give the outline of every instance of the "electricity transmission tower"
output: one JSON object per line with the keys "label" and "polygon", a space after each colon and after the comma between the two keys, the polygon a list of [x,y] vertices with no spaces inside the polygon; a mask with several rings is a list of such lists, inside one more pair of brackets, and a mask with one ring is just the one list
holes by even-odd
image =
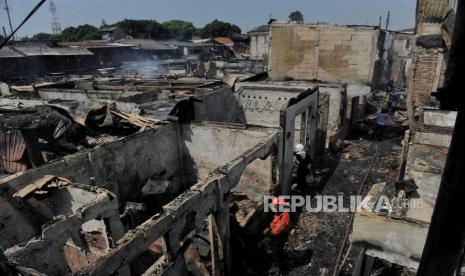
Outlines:
{"label": "electricity transmission tower", "polygon": [[60,24],[58,20],[57,11],[55,4],[53,0],[50,0],[49,3],[50,6],[49,7],[52,17],[52,33],[55,35],[57,35],[61,33],[61,28]]}

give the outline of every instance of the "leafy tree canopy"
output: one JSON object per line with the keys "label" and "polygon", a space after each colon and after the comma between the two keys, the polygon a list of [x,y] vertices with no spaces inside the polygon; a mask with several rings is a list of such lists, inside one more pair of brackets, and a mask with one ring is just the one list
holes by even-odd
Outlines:
{"label": "leafy tree canopy", "polygon": [[38,33],[34,35],[30,38],[30,40],[35,41],[44,41],[51,40],[53,37],[53,35],[48,33]]}
{"label": "leafy tree canopy", "polygon": [[300,11],[296,10],[296,11],[291,12],[289,16],[289,18],[291,21],[295,21],[301,23],[305,22],[304,21],[304,17],[302,13]]}
{"label": "leafy tree canopy", "polygon": [[[126,34],[139,39],[148,39],[161,40],[166,39],[191,40],[193,35],[198,35],[205,38],[220,36],[229,36],[235,33],[240,33],[241,29],[236,25],[227,22],[223,22],[216,19],[209,23],[203,29],[196,29],[192,22],[180,20],[171,20],[161,23],[154,20],[143,20],[125,19],[114,24],[109,25],[102,19],[102,27],[107,26],[117,26],[123,30]],[[31,38],[24,38],[27,40],[50,40],[73,41],[96,40],[101,38],[101,34],[98,32],[98,28],[88,24],[75,27],[68,27],[63,30],[60,35],[55,36],[47,33],[40,33],[36,34]]]}
{"label": "leafy tree canopy", "polygon": [[169,38],[174,39],[184,40],[188,40],[192,39],[192,37],[196,29],[192,23],[193,22],[189,22],[180,20],[172,20],[168,21],[162,23],[163,26],[167,31],[169,35]]}
{"label": "leafy tree canopy", "polygon": [[236,33],[241,33],[241,29],[236,25],[215,19],[215,20],[209,23],[202,29],[199,31],[201,37],[204,38],[223,36],[229,36]]}
{"label": "leafy tree canopy", "polygon": [[65,28],[57,38],[58,39],[64,41],[75,41],[94,40],[102,38],[96,27],[88,24],[84,24],[86,25],[81,25],[77,27],[69,27]]}
{"label": "leafy tree canopy", "polygon": [[156,39],[165,39],[169,38],[169,33],[163,25],[154,20],[140,20],[126,19],[115,24],[115,25],[119,27],[127,34],[134,38],[143,39],[149,39],[147,38]]}

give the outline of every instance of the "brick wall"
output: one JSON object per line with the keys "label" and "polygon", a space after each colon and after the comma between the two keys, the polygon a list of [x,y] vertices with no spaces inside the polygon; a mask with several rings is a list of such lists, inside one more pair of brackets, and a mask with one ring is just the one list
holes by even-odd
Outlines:
{"label": "brick wall", "polygon": [[408,106],[409,112],[408,110],[409,115],[412,120],[417,112],[417,108],[426,105],[436,105],[437,103],[436,99],[430,95],[431,93],[437,91],[437,88],[442,86],[446,65],[444,55],[441,49],[427,49],[420,46],[416,46],[413,56],[412,63],[409,70]]}

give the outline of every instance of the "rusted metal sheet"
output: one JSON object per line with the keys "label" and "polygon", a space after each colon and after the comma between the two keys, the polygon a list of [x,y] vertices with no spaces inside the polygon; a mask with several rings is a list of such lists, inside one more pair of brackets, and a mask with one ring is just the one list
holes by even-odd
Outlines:
{"label": "rusted metal sheet", "polygon": [[221,44],[221,45],[230,46],[234,45],[234,43],[230,38],[226,37],[216,37],[212,39],[214,43]]}
{"label": "rusted metal sheet", "polygon": [[27,164],[21,160],[24,155],[26,148],[26,144],[20,130],[11,130],[9,131],[0,131],[0,167],[5,171],[11,173],[15,173],[27,170]]}
{"label": "rusted metal sheet", "polygon": [[224,83],[226,84],[230,87],[234,87],[234,83],[235,84],[237,80],[237,76],[233,74],[228,74],[228,76],[227,74],[223,80]]}

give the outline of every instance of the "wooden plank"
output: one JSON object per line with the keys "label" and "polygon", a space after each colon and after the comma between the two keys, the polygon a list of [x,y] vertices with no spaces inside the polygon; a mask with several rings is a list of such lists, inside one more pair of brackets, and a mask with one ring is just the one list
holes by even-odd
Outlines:
{"label": "wooden plank", "polygon": [[371,214],[374,212],[380,198],[384,193],[385,188],[387,183],[383,182],[382,183],[378,183],[373,185],[371,189],[363,200],[360,205],[360,212],[366,215],[367,214]]}
{"label": "wooden plank", "polygon": [[56,176],[50,175],[44,175],[44,176],[40,178],[31,184],[30,184],[14,194],[13,197],[18,198],[24,198],[34,191],[41,189],[47,184],[56,178]]}
{"label": "wooden plank", "polygon": [[211,249],[211,256],[212,272],[212,276],[217,276],[221,275],[221,265],[219,253],[219,245],[217,231],[216,224],[214,216],[211,213],[208,217],[209,232],[209,236]]}

